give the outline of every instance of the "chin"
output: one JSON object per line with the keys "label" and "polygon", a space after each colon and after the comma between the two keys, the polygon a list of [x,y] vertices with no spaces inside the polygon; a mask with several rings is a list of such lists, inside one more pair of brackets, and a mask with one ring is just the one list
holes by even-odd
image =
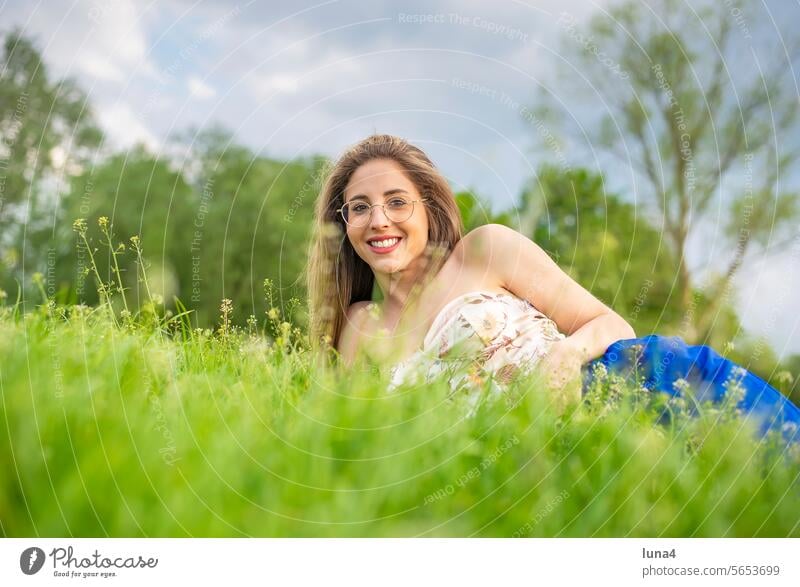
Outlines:
{"label": "chin", "polygon": [[373,261],[372,266],[373,270],[385,273],[390,273],[398,271],[406,267],[406,263],[400,259],[380,259],[376,261]]}
{"label": "chin", "polygon": [[401,263],[394,261],[383,262],[379,264],[374,268],[378,271],[385,273],[395,273],[401,270],[403,267]]}

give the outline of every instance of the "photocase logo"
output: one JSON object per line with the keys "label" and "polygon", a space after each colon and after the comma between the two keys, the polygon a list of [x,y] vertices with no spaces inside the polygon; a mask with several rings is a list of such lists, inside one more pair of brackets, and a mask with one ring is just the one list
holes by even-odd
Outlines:
{"label": "photocase logo", "polygon": [[45,560],[45,554],[43,550],[37,547],[30,547],[23,551],[20,557],[20,567],[23,573],[30,575],[36,574],[43,567]]}

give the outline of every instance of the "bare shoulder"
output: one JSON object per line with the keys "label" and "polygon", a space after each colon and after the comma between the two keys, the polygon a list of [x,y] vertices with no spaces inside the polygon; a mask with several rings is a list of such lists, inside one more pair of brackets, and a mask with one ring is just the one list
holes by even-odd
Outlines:
{"label": "bare shoulder", "polygon": [[337,349],[346,363],[349,364],[354,357],[362,334],[364,325],[368,316],[369,306],[374,302],[368,301],[358,301],[350,305],[345,316],[345,321],[337,345]]}
{"label": "bare shoulder", "polygon": [[464,265],[469,268],[476,269],[482,272],[491,271],[510,256],[519,252],[519,248],[532,245],[536,248],[534,243],[512,228],[499,224],[487,224],[476,228],[465,235],[459,243]]}
{"label": "bare shoulder", "polygon": [[502,224],[490,223],[475,228],[465,235],[462,240],[467,244],[472,246],[477,245],[491,245],[493,241],[512,239],[519,238],[524,238],[522,234],[512,228]]}

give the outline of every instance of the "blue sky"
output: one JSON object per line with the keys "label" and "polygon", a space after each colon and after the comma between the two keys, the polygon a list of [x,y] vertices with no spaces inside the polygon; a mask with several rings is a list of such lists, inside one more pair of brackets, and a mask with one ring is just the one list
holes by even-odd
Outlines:
{"label": "blue sky", "polygon": [[[517,106],[534,104],[538,86],[554,82],[564,32],[558,15],[568,12],[579,24],[613,4],[610,0],[375,2],[196,2],[177,0],[141,4],[127,0],[99,0],[58,3],[14,0],[0,4],[2,29],[18,26],[35,38],[54,74],[75,76],[87,92],[111,144],[121,149],[143,141],[155,150],[162,149],[169,134],[221,123],[257,153],[282,158],[321,153],[333,156],[368,133],[377,131],[403,135],[427,151],[456,188],[473,187],[499,210],[514,205],[522,185],[542,161],[554,162],[552,149],[543,147],[532,127],[523,123]],[[755,258],[738,274],[737,308],[749,332],[767,337],[779,353],[800,352],[800,256],[786,251]],[[779,31],[786,35],[792,22],[800,22],[800,4],[775,0],[756,4],[756,22],[746,21],[757,49]],[[690,261],[701,278],[705,269],[725,262],[731,251],[703,235],[691,242]],[[630,197],[630,186],[610,172],[609,186]],[[579,151],[564,153],[571,165],[585,163]],[[733,14],[736,2],[721,3]],[[576,111],[577,118],[592,113]]]}

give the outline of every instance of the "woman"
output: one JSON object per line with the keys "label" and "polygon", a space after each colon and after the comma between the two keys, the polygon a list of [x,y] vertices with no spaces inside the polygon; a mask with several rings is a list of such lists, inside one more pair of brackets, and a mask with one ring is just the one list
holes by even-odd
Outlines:
{"label": "woman", "polygon": [[[690,347],[678,338],[651,336],[639,339],[626,321],[565,274],[540,247],[512,229],[499,225],[485,225],[463,236],[460,215],[447,181],[422,151],[401,138],[374,134],[347,150],[331,170],[316,206],[317,228],[311,252],[309,275],[312,339],[333,344],[346,364],[352,364],[359,352],[394,363],[392,384],[452,369],[453,388],[490,379],[502,383],[535,366],[552,388],[563,390],[568,401],[576,399],[591,382],[598,364],[613,372],[628,374],[634,367],[644,378],[646,387],[679,394],[692,385],[702,399],[721,400],[732,379],[745,393],[738,406],[763,417],[763,429],[800,422],[800,410],[765,382],[705,347]],[[382,301],[372,302],[375,288]]]}

